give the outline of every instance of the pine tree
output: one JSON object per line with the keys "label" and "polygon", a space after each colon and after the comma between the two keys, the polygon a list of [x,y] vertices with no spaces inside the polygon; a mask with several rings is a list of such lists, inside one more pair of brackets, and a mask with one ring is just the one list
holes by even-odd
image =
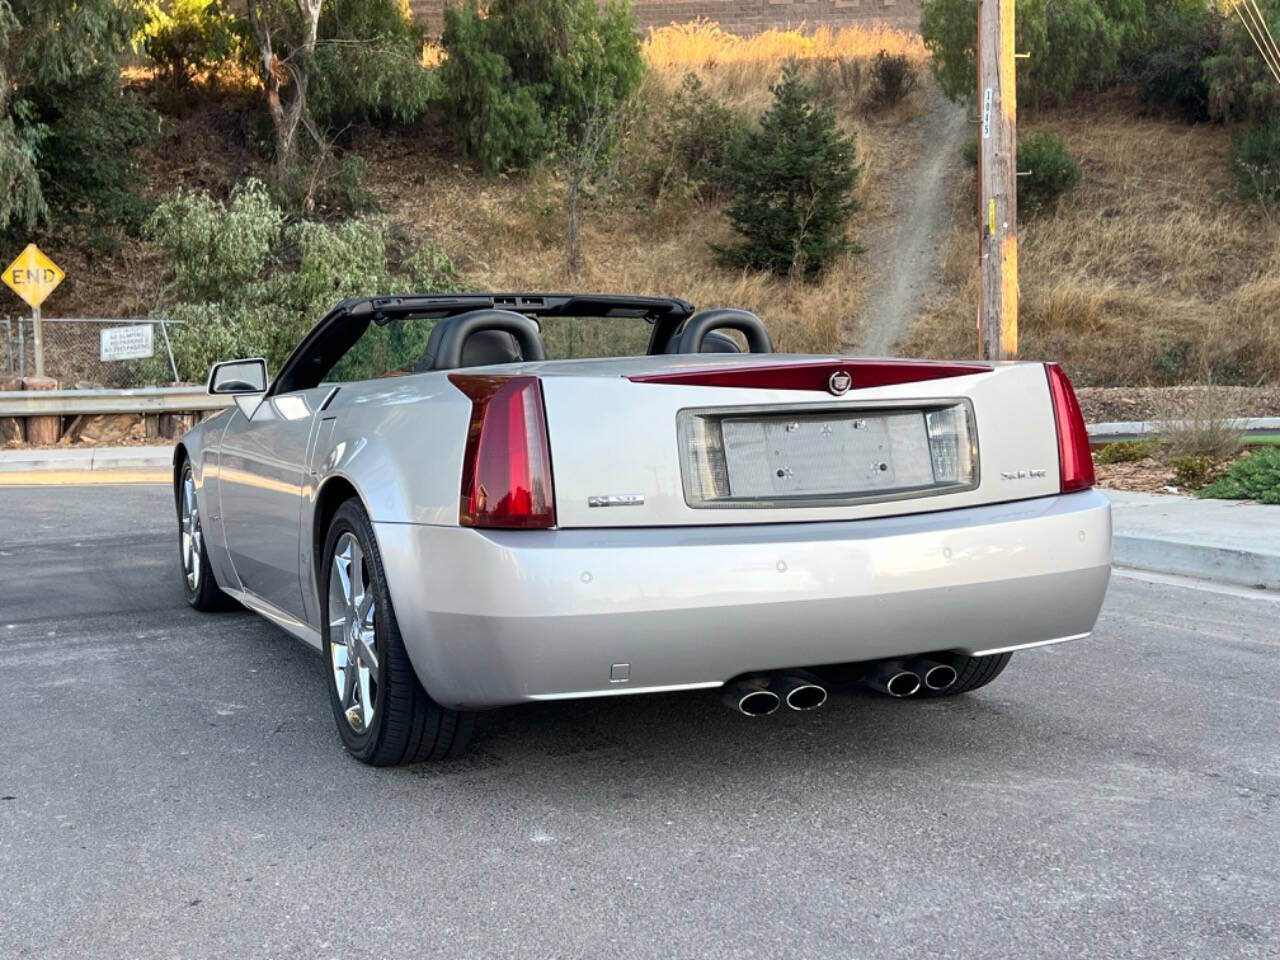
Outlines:
{"label": "pine tree", "polygon": [[834,257],[853,248],[846,234],[848,222],[859,206],[851,194],[861,170],[855,162],[855,140],[838,129],[832,105],[815,102],[813,90],[800,80],[795,63],[785,66],[780,82],[772,88],[774,100],[756,132],[747,135],[733,151],[726,176],[732,201],[727,215],[744,241],[731,247],[715,247],[726,262],[738,266],[770,270],[777,273],[812,276],[820,272]]}

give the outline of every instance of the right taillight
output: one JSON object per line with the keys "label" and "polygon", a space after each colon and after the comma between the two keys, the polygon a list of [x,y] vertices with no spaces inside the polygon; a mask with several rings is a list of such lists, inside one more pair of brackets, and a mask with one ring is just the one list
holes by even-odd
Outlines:
{"label": "right taillight", "polygon": [[1065,493],[1087,489],[1095,485],[1095,473],[1085,420],[1069,379],[1058,364],[1045,364],[1056,423],[1060,469],[1060,490]]}
{"label": "right taillight", "polygon": [[497,376],[452,374],[448,379],[472,400],[472,410],[463,464],[459,523],[475,527],[515,529],[546,529],[556,525],[549,445],[540,381],[532,376]]}

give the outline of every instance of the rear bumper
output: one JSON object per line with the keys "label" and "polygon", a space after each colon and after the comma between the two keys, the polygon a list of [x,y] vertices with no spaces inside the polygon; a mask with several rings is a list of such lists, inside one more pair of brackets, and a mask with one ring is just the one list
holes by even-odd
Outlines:
{"label": "rear bumper", "polygon": [[399,625],[413,665],[434,698],[447,706],[475,708],[535,700],[716,686],[745,672],[873,659],[942,650],[978,654],[1081,637],[1092,631],[1110,578],[1111,508],[1101,492],[1090,492],[903,517],[843,522],[739,526],[502,532],[405,524],[375,524]]}

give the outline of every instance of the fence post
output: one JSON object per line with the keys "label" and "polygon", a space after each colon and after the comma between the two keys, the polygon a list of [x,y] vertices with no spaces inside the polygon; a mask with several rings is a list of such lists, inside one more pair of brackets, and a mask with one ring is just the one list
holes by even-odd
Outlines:
{"label": "fence post", "polygon": [[10,315],[5,315],[5,322],[6,365],[6,373],[11,377],[14,373],[14,347],[12,333],[12,324]]}
{"label": "fence post", "polygon": [[37,377],[44,377],[44,365],[42,335],[41,311],[39,307],[34,307],[32,311],[33,337],[33,346],[35,373]]}
{"label": "fence post", "polygon": [[159,323],[166,348],[174,383],[178,383],[178,374],[167,330],[166,318],[160,317]]}

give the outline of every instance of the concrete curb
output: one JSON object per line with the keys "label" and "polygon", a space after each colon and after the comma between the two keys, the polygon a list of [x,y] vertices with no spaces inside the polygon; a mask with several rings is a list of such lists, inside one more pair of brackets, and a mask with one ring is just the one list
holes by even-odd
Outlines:
{"label": "concrete curb", "polygon": [[23,449],[0,451],[0,473],[20,473],[119,470],[155,470],[172,466],[173,444],[132,447],[71,447]]}
{"label": "concrete curb", "polygon": [[1258,589],[1280,590],[1280,554],[1269,554],[1247,550],[1227,548],[1160,537],[1113,534],[1113,562],[1115,566],[1157,573],[1169,574]]}
{"label": "concrete curb", "polygon": [[1113,558],[1116,565],[1158,573],[1170,574],[1252,588],[1280,590],[1280,508],[1245,501],[1205,500],[1182,496],[1106,490],[1113,507]]}
{"label": "concrete curb", "polygon": [[[1163,424],[1159,421],[1122,421],[1093,423],[1086,425],[1090,441],[1095,444],[1141,439],[1159,435]],[[1263,418],[1243,418],[1239,421],[1241,431],[1247,434],[1280,432],[1280,417],[1265,417]]]}

